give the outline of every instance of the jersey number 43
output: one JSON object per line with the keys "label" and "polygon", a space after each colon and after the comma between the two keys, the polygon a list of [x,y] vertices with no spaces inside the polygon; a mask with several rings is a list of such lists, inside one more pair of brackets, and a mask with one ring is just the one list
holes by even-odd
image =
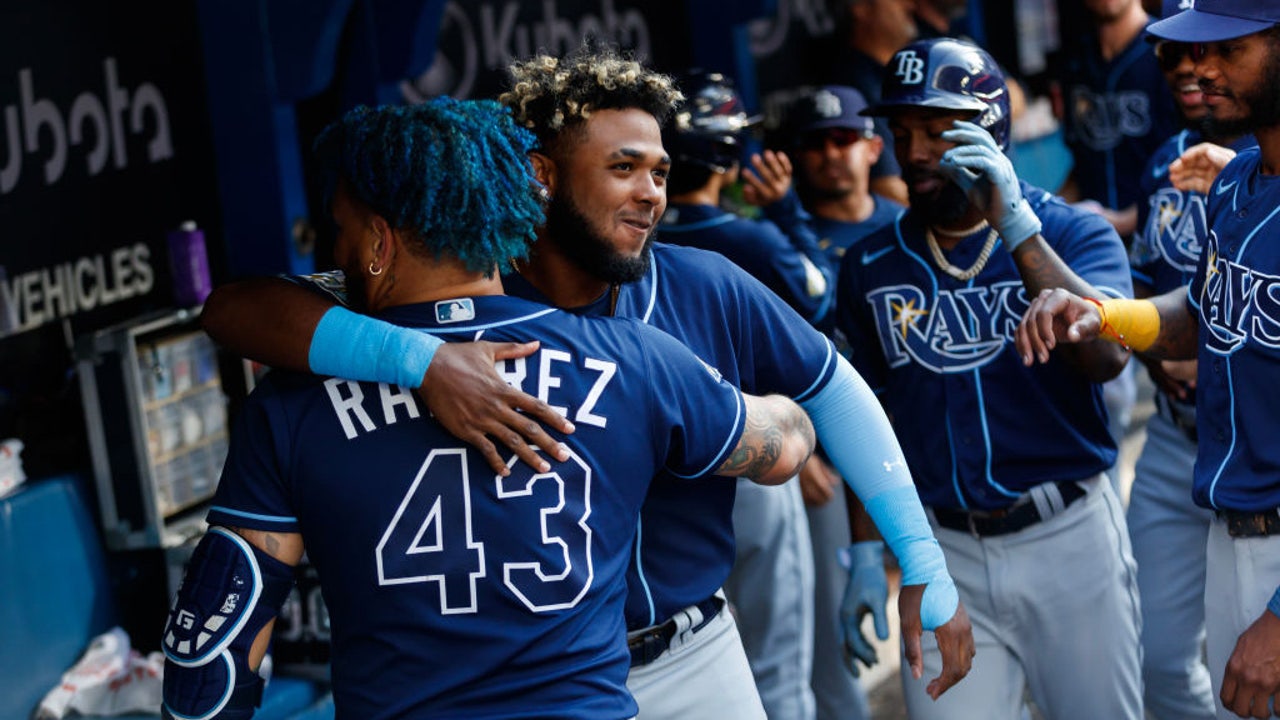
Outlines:
{"label": "jersey number 43", "polygon": [[[477,538],[473,520],[472,490],[467,448],[434,449],[423,463],[376,548],[379,585],[437,583],[441,614],[477,613],[477,582],[488,581],[485,540]],[[591,469],[574,453],[567,462],[557,463],[547,473],[537,473],[523,463],[515,463],[508,477],[493,476],[499,501],[517,504],[540,503],[541,544],[564,562],[556,564],[537,559],[503,561],[501,571],[503,585],[532,612],[556,611],[574,607],[589,590],[593,577],[591,546],[593,532],[587,523],[590,512]],[[521,547],[520,541],[512,539],[510,527],[493,527],[488,530],[500,532],[503,551]],[[551,483],[552,492],[533,492],[540,483]]]}

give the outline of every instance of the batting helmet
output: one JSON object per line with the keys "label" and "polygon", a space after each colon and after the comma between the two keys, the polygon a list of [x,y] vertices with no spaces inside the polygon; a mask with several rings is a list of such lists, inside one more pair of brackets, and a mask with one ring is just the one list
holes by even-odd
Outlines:
{"label": "batting helmet", "polygon": [[664,146],[675,162],[687,162],[718,171],[723,171],[737,162],[741,154],[742,137],[745,130],[759,121],[759,116],[749,116],[731,81],[718,73],[690,73],[680,84],[687,99],[677,110],[673,120],[663,132]]}
{"label": "batting helmet", "polygon": [[973,111],[976,115],[973,121],[988,131],[1002,149],[1007,149],[1010,137],[1010,106],[1008,89],[1002,72],[992,57],[982,49],[967,42],[948,38],[932,38],[911,43],[896,53],[885,67],[881,101],[863,113],[875,116],[885,116],[907,107],[922,107]]}

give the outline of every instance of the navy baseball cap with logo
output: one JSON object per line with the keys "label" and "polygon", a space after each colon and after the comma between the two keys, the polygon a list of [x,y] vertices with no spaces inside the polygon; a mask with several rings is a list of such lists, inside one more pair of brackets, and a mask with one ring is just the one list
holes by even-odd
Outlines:
{"label": "navy baseball cap with logo", "polygon": [[788,116],[788,126],[795,135],[803,135],[818,130],[833,128],[845,128],[870,133],[874,131],[873,119],[859,114],[869,106],[863,95],[852,87],[829,85],[820,88],[798,99],[792,107]]}
{"label": "navy baseball cap with logo", "polygon": [[1185,0],[1179,4],[1187,6],[1182,11],[1148,26],[1147,31],[1159,38],[1181,42],[1199,43],[1220,41],[1241,37],[1262,31],[1280,23],[1280,0]]}

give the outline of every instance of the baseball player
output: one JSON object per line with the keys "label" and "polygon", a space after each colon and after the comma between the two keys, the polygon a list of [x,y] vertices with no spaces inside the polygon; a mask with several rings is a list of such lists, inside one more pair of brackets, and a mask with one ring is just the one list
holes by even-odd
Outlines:
{"label": "baseball player", "polygon": [[1199,0],[1194,7],[1150,26],[1150,33],[1169,42],[1191,43],[1196,75],[1217,134],[1228,136],[1253,131],[1260,147],[1243,151],[1220,173],[1206,197],[1207,234],[1188,290],[1177,289],[1150,299],[1097,302],[1061,289],[1043,293],[1032,304],[1018,330],[1018,347],[1027,364],[1049,360],[1053,348],[1104,336],[1155,359],[1198,359],[1195,393],[1198,448],[1191,491],[1196,504],[1214,511],[1205,551],[1205,617],[1208,668],[1219,697],[1218,717],[1271,717],[1280,681],[1280,529],[1277,443],[1268,429],[1280,403],[1275,380],[1280,361],[1274,329],[1280,321],[1272,290],[1280,269],[1274,238],[1280,207],[1280,141],[1280,117],[1274,102],[1280,95],[1280,1],[1242,3],[1229,0]]}
{"label": "baseball player", "polygon": [[[659,231],[666,242],[718,252],[761,281],[813,325],[825,321],[831,308],[832,288],[830,268],[796,196],[791,190],[791,162],[785,154],[770,151],[752,157],[755,171],[741,171],[745,132],[757,119],[749,117],[731,81],[718,73],[696,73],[682,80],[681,87],[687,98],[663,132],[663,145],[673,160],[667,188],[669,203]],[[721,193],[742,180],[744,198],[764,211],[762,222],[742,217],[720,208]]]}
{"label": "baseball player", "polygon": [[[1204,549],[1213,513],[1189,502],[1197,440],[1193,362],[1144,361],[1157,387],[1156,413],[1148,420],[1146,441],[1136,466],[1127,514],[1141,597],[1144,695],[1146,710],[1158,718],[1214,718],[1214,704],[1209,672],[1202,658],[1204,639]],[[1169,177],[1169,165],[1197,143],[1208,141],[1240,150],[1255,144],[1252,136],[1232,137],[1220,135],[1211,121],[1195,76],[1188,43],[1160,42],[1153,47],[1182,116],[1191,127],[1177,133],[1157,149],[1143,177],[1143,191],[1149,200],[1139,205],[1138,232],[1130,250],[1136,297],[1148,297],[1184,287],[1192,278],[1206,234],[1205,194],[1175,188]],[[1180,0],[1165,0],[1163,16],[1167,18],[1180,11]]]}
{"label": "baseball player", "polygon": [[1005,153],[1010,129],[1005,82],[991,57],[976,46],[947,38],[916,42],[900,50],[888,64],[882,100],[867,112],[887,116],[912,197],[909,211],[847,252],[839,275],[838,326],[848,339],[855,365],[877,392],[893,421],[966,608],[970,608],[979,658],[968,681],[934,703],[905,675],[907,707],[912,718],[1019,718],[1026,689],[1048,719],[1142,717],[1138,635],[1139,613],[1133,564],[1120,503],[1101,473],[1115,461],[1116,447],[1107,430],[1099,383],[1114,376],[1128,359],[1121,348],[1101,341],[1079,346],[1070,357],[1028,372],[1013,347],[1013,332],[1030,296],[1060,283],[1094,295],[1129,295],[1131,287],[1123,246],[1106,221],[1018,180]]}
{"label": "baseball player", "polygon": [[[384,319],[451,340],[539,338],[541,350],[504,368],[517,384],[537,388],[577,419],[577,432],[565,440],[570,457],[544,474],[514,462],[506,478],[488,471],[483,460],[423,414],[410,389],[309,375],[271,374],[254,391],[236,421],[226,466],[208,518],[213,527],[197,548],[165,629],[164,713],[169,718],[248,718],[261,691],[254,641],[280,607],[304,548],[318,572],[332,625],[334,701],[339,714],[362,718],[525,715],[585,718],[631,718],[637,709],[625,686],[624,576],[647,483],[659,468],[694,479],[710,470],[772,483],[785,481],[807,457],[815,441],[804,411],[786,398],[746,398],[675,340],[644,325],[582,318],[502,295],[495,267],[523,254],[541,213],[526,153],[534,141],[497,103],[438,99],[414,108],[355,108],[321,134],[316,147],[338,234],[334,253],[350,281],[353,302]],[[626,428],[625,417],[645,418]],[[474,233],[485,222],[492,233]]]}
{"label": "baseball player", "polygon": [[[669,79],[602,49],[560,59],[542,56],[514,64],[512,89],[502,97],[520,123],[537,133],[542,148],[530,156],[548,195],[547,219],[528,258],[502,279],[507,292],[588,314],[635,318],[671,333],[742,388],[770,388],[801,401],[841,474],[853,485],[903,566],[905,587],[899,603],[910,662],[919,673],[919,627],[933,627],[944,658],[943,672],[928,684],[931,694],[943,693],[967,673],[973,652],[967,616],[957,599],[886,420],[869,390],[822,336],[766,288],[718,254],[650,242],[665,203],[665,181],[669,160],[661,145],[660,124],[680,96]],[[735,626],[718,591],[733,562],[732,504],[735,480],[693,484],[661,474],[650,488],[641,517],[627,585],[632,669],[627,682],[646,718],[761,717],[763,713]],[[276,357],[313,359],[301,366],[368,380],[426,373],[416,353],[383,356],[380,347],[434,347],[428,334],[400,335],[395,328],[345,310],[283,280],[222,289],[215,328],[241,349],[257,344]],[[457,379],[431,386],[430,394],[469,393],[471,375],[484,372],[478,362],[448,369]],[[270,300],[287,309],[288,329],[254,317],[262,284],[271,284]],[[358,327],[366,340],[353,344],[350,327]],[[267,343],[264,324],[278,331]]]}
{"label": "baseball player", "polygon": [[[879,98],[881,90],[881,74],[885,63],[897,49],[916,38],[917,29],[912,13],[914,0],[837,0],[830,5],[837,24],[833,36],[838,44],[833,61],[827,64],[826,82],[853,87],[859,90],[868,101],[875,102]],[[901,170],[892,152],[886,152],[872,165],[871,186],[875,192],[905,203],[908,193],[901,177]],[[877,120],[876,132],[891,146],[887,128]]]}
{"label": "baseball player", "polygon": [[[856,503],[856,498],[846,498],[838,477],[819,453],[815,453],[799,477],[805,500],[815,566],[814,610],[815,624],[812,682],[818,719],[825,720],[869,718],[871,713],[864,687],[857,680],[858,665],[847,655],[840,628],[841,607],[846,598],[856,606],[846,608],[846,616],[861,618],[856,605],[864,602],[879,627],[887,628],[885,608],[888,583],[884,571],[884,546],[871,529],[847,550],[852,534],[848,503]],[[789,109],[783,124],[796,169],[796,186],[832,268],[837,268],[844,253],[863,237],[892,220],[904,207],[869,190],[869,170],[884,149],[882,139],[875,134],[871,119],[858,114],[868,106],[858,90],[842,86],[823,86],[800,97]],[[859,635],[850,636],[852,655],[869,664],[875,660],[873,647]],[[820,327],[827,332],[834,331],[834,312]]]}
{"label": "baseball player", "polygon": [[[1170,92],[1142,31],[1151,20],[1138,0],[1083,0],[1096,31],[1086,34],[1066,53],[1064,66],[1057,73],[1060,85],[1064,138],[1075,162],[1063,192],[1069,199],[1086,201],[1082,206],[1103,214],[1127,243],[1136,227],[1137,207],[1141,175],[1154,150],[1177,129],[1176,112]],[[1138,394],[1134,368],[1127,368],[1103,389],[1109,415],[1111,432],[1117,441],[1126,434]],[[1114,490],[1120,486],[1117,471],[1109,470]]]}
{"label": "baseball player", "polygon": [[1128,237],[1134,230],[1139,196],[1140,175],[1156,148],[1177,130],[1176,111],[1170,91],[1142,31],[1151,20],[1138,0],[1083,0],[1097,31],[1084,35],[1066,56],[1058,76],[1062,93],[1064,135],[1074,161],[1070,182],[1075,186],[1063,193],[1099,203],[1122,236]]}
{"label": "baseball player", "polygon": [[860,114],[868,105],[859,90],[850,87],[831,85],[819,88],[800,97],[789,109],[784,124],[788,131],[796,171],[796,187],[805,208],[812,216],[810,225],[819,238],[818,245],[837,269],[846,251],[862,238],[890,221],[904,209],[903,205],[872,191],[869,186],[869,170],[885,149],[884,140],[875,133],[873,120]]}
{"label": "baseball player", "polygon": [[[671,243],[717,252],[762,282],[813,325],[828,319],[832,295],[831,270],[790,187],[791,167],[786,154],[769,152],[754,156],[755,172],[740,169],[746,130],[753,124],[730,80],[717,73],[694,73],[679,81],[686,98],[662,133],[663,146],[672,159],[667,184],[669,205],[660,225],[661,238]],[[733,507],[735,562],[723,589],[734,608],[744,648],[767,716],[776,720],[813,720],[815,708],[811,679],[814,629],[814,560],[799,482],[767,488],[740,481]],[[742,179],[745,199],[762,208],[764,219],[750,220],[720,208],[721,193]],[[833,612],[829,617],[838,642],[838,616]]]}

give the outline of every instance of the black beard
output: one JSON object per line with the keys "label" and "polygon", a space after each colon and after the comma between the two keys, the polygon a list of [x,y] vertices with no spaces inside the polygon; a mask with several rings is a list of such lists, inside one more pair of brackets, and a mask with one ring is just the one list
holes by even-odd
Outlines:
{"label": "black beard", "polygon": [[645,277],[650,269],[650,247],[653,241],[653,231],[646,239],[640,256],[632,258],[617,252],[608,241],[592,227],[573,199],[562,193],[553,198],[548,204],[546,225],[547,235],[575,265],[592,276],[610,284],[622,284],[635,282]]}
{"label": "black beard", "polygon": [[[946,180],[938,190],[926,195],[917,194],[909,189],[910,209],[925,226],[946,227],[959,221],[969,211],[969,201],[963,189],[950,180]],[[904,179],[911,185],[911,171],[904,171]]]}
{"label": "black beard", "polygon": [[1235,97],[1248,109],[1244,118],[1216,120],[1210,113],[1203,126],[1204,135],[1209,138],[1236,138],[1266,128],[1280,125],[1280,52],[1273,42],[1262,72],[1262,81],[1259,87],[1240,93]]}

